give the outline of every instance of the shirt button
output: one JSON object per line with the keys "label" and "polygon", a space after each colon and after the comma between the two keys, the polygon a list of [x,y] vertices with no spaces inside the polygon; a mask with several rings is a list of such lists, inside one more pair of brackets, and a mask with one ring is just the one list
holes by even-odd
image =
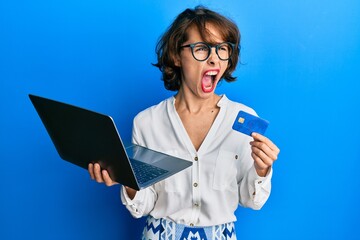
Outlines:
{"label": "shirt button", "polygon": [[235,155],[235,159],[238,159],[238,155]]}
{"label": "shirt button", "polygon": [[190,223],[190,226],[194,226],[194,224],[192,223]]}
{"label": "shirt button", "polygon": [[194,203],[195,208],[196,207],[199,207],[199,204],[198,203]]}
{"label": "shirt button", "polygon": [[197,156],[193,159],[196,161],[198,161],[198,157]]}
{"label": "shirt button", "polygon": [[258,181],[258,184],[261,184],[262,182],[263,181]]}
{"label": "shirt button", "polygon": [[198,183],[194,183],[193,186],[196,187],[198,186]]}

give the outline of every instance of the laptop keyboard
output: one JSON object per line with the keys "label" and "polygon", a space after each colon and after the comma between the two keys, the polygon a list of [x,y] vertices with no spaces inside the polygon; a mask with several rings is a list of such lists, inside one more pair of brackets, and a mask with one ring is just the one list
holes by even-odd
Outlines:
{"label": "laptop keyboard", "polygon": [[163,169],[146,163],[136,160],[132,159],[131,161],[133,169],[135,173],[138,183],[144,183],[153,179],[163,174],[168,172],[168,171]]}

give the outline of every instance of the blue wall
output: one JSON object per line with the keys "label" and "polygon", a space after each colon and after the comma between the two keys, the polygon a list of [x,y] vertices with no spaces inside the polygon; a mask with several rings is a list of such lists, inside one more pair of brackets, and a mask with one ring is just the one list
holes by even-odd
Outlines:
{"label": "blue wall", "polygon": [[2,0],[0,4],[0,180],[0,239],[119,239],[137,239],[142,228],[143,220],[134,220],[119,202],[119,187],[108,188],[90,181],[87,172],[60,160],[26,94],[33,93],[68,102],[113,115],[123,139],[130,140],[132,119],[137,112],[173,94],[163,89],[159,71],[150,65],[155,61],[154,47],[157,39],[178,13],[184,9],[201,3],[230,17],[237,22],[242,33],[242,65],[235,71],[239,81],[231,84],[224,83],[217,89],[218,93],[226,93],[229,98],[250,105],[271,122],[267,135],[282,149],[278,162],[274,165],[273,193],[261,212],[239,208],[237,230],[239,239],[358,239],[357,228],[360,212],[360,181],[358,175],[360,164],[359,90],[360,86],[360,3],[356,0],[332,1],[288,1],[284,0],[256,1],[162,1],[30,0]]}

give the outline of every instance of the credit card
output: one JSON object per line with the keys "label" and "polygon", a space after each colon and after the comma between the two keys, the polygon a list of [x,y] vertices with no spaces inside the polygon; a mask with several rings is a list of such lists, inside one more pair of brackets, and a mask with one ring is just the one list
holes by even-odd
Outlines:
{"label": "credit card", "polygon": [[250,136],[254,132],[264,135],[265,132],[269,124],[270,123],[266,120],[248,113],[240,110],[235,120],[232,128],[235,130]]}

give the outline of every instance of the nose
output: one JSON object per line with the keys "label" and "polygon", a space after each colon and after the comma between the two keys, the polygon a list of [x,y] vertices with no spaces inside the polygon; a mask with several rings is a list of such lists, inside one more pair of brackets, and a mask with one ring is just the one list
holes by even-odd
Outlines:
{"label": "nose", "polygon": [[207,62],[211,65],[215,65],[216,63],[216,62],[220,61],[220,60],[216,52],[216,47],[211,47],[210,52],[210,54],[207,60]]}

